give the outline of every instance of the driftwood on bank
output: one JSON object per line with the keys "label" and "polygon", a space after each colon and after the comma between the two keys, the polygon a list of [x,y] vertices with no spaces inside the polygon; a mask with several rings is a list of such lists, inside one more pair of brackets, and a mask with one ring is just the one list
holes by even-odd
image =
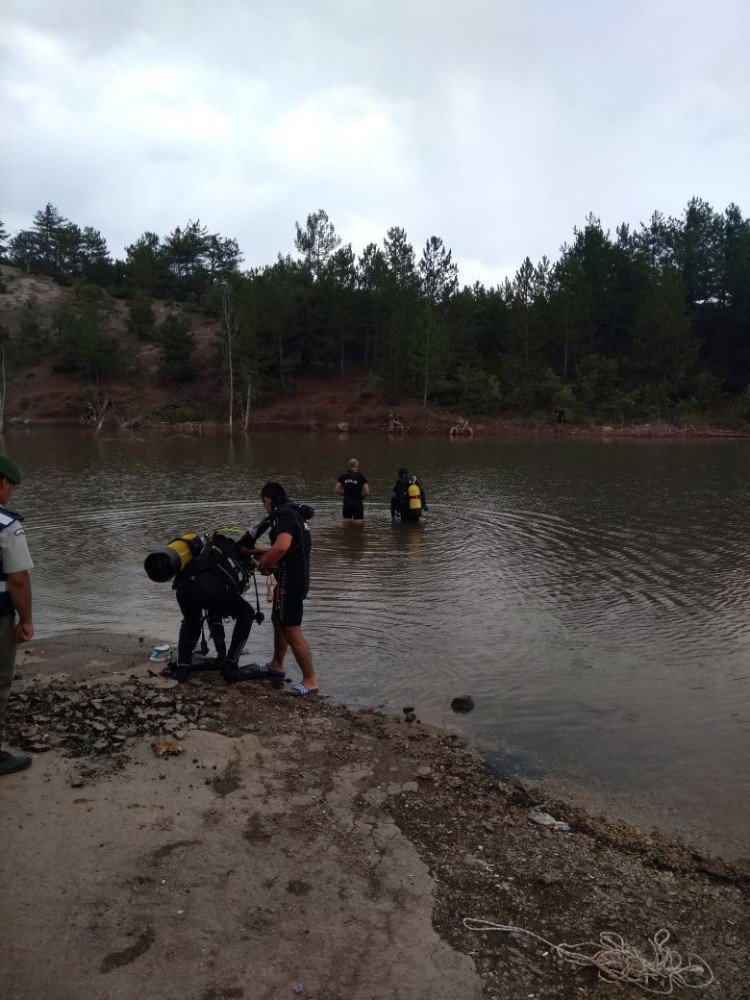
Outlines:
{"label": "driftwood on bank", "polygon": [[105,423],[110,411],[115,409],[109,396],[98,397],[87,402],[80,417],[80,421],[85,424],[93,425],[95,435],[99,435]]}
{"label": "driftwood on bank", "polygon": [[474,437],[474,432],[468,420],[459,416],[457,423],[452,426],[449,430],[449,438],[464,437]]}

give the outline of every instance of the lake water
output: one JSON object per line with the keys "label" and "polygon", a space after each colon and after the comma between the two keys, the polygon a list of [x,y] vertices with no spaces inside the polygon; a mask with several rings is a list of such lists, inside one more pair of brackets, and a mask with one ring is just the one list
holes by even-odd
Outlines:
{"label": "lake water", "polygon": [[[293,497],[313,504],[313,583],[304,621],[325,693],[354,706],[375,705],[395,713],[412,704],[422,719],[454,726],[467,736],[502,774],[529,776],[575,793],[593,808],[674,834],[733,858],[750,856],[750,516],[750,442],[673,443],[530,440],[459,442],[281,434],[234,438],[217,435],[98,439],[72,431],[15,431],[5,435],[3,447],[17,458],[27,476],[13,503],[27,518],[33,558],[38,635],[99,627],[176,641],[179,617],[170,586],[151,583],[142,570],[144,554],[184,530],[256,523],[263,514],[258,495],[264,480],[280,480]],[[342,525],[332,484],[353,454],[359,458],[373,490],[364,526]],[[387,505],[399,465],[420,473],[428,495],[429,513],[421,525],[392,525]],[[252,657],[263,662],[272,649],[269,621],[251,634]],[[469,693],[476,711],[462,718],[448,708],[454,696]]]}

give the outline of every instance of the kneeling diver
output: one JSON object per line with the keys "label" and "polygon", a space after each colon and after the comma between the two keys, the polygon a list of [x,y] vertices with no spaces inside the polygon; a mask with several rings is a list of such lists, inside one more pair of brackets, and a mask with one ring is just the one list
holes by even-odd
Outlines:
{"label": "kneeling diver", "polygon": [[[270,519],[266,519],[236,540],[227,529],[202,537],[191,533],[173,541],[170,545],[149,555],[144,565],[150,579],[161,581],[174,577],[173,587],[183,617],[179,634],[176,664],[171,673],[180,682],[185,682],[192,670],[206,668],[192,664],[192,655],[206,620],[217,655],[217,666],[228,683],[241,679],[239,659],[254,621],[260,622],[264,619],[259,609],[254,610],[242,596],[249,583],[254,569],[240,549],[254,546],[260,534],[270,527]],[[223,618],[233,618],[235,622],[228,652],[226,648]]]}

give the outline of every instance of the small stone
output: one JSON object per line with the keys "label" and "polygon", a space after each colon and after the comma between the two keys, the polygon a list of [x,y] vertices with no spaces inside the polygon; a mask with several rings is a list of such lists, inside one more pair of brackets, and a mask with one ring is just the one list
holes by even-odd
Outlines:
{"label": "small stone", "polygon": [[401,791],[404,793],[417,793],[419,790],[419,784],[415,781],[410,781],[403,784]]}
{"label": "small stone", "polygon": [[570,828],[569,824],[561,820],[557,820],[547,812],[537,809],[531,809],[527,815],[530,820],[538,825],[548,827],[561,832],[569,832]]}
{"label": "small stone", "polygon": [[402,712],[406,715],[415,712],[415,707],[413,706],[406,706],[402,708]]}
{"label": "small stone", "polygon": [[451,707],[454,712],[469,712],[473,710],[475,706],[473,699],[468,694],[463,696],[459,696],[454,698],[451,703]]}
{"label": "small stone", "polygon": [[559,884],[563,881],[560,875],[553,873],[544,873],[537,876],[536,880],[539,885],[543,887],[546,887]]}

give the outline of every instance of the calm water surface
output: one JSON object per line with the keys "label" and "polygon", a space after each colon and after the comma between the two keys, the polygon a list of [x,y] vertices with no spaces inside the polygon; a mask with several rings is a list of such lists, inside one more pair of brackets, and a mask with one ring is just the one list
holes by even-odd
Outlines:
{"label": "calm water surface", "polygon": [[[304,619],[326,693],[353,705],[379,705],[392,712],[413,703],[421,718],[457,726],[506,774],[520,774],[566,786],[600,810],[673,833],[733,857],[750,856],[750,587],[750,443],[693,443],[533,441],[447,442],[279,435],[230,440],[221,436],[96,440],[81,432],[7,433],[3,446],[21,462],[27,477],[14,502],[30,524],[39,635],[94,627],[176,640],[179,617],[169,585],[152,584],[141,570],[144,553],[184,530],[254,523],[262,516],[258,488],[267,478],[282,481],[292,495],[315,505],[313,584]],[[331,486],[352,454],[358,456],[374,490],[363,527],[342,524]],[[391,525],[387,502],[398,465],[421,473],[431,512],[422,525]],[[270,654],[272,630],[267,622],[251,635],[251,653],[261,661]],[[457,717],[448,709],[452,696],[470,692],[478,705],[470,717]]]}

